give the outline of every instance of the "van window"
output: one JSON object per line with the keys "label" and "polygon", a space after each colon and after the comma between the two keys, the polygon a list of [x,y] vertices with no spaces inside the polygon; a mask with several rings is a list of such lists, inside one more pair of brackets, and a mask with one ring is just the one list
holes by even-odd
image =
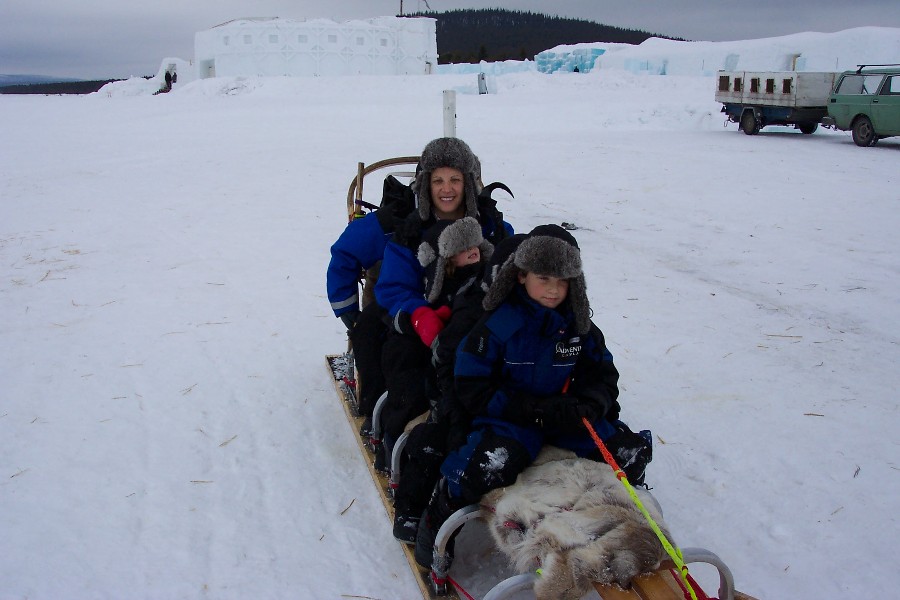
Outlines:
{"label": "van window", "polygon": [[723,76],[719,76],[719,80],[718,91],[725,92],[729,91],[730,81],[730,77],[726,75],[721,75]]}
{"label": "van window", "polygon": [[881,93],[883,94],[896,95],[900,95],[900,76],[892,76],[887,79]]}
{"label": "van window", "polygon": [[861,94],[865,95],[877,93],[879,84],[884,76],[880,74],[872,75],[858,75],[854,74],[845,76],[841,81],[836,92],[838,94]]}

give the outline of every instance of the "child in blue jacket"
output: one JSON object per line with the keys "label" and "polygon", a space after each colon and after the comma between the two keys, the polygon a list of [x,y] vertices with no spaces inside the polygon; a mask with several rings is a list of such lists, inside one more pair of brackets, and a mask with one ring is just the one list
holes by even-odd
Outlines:
{"label": "child in blue jacket", "polygon": [[416,542],[416,562],[430,568],[434,541],[439,527],[457,508],[477,502],[488,491],[513,484],[520,473],[533,462],[544,443],[571,450],[582,457],[603,460],[581,420],[586,418],[610,448],[633,483],[642,484],[644,469],[651,458],[650,442],[618,421],[618,373],[601,331],[591,321],[579,248],[571,233],[555,225],[543,225],[532,230],[501,269],[484,298],[483,307],[487,312],[458,347],[455,365],[456,398],[475,419],[465,445],[450,452],[441,467],[442,477],[420,522]]}

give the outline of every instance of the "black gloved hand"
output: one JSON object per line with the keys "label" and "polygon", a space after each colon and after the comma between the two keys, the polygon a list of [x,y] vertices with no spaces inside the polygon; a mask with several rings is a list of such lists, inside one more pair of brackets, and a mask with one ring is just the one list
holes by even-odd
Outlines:
{"label": "black gloved hand", "polygon": [[509,407],[521,415],[520,422],[548,429],[565,428],[576,428],[580,426],[583,418],[593,421],[602,416],[600,408],[594,402],[569,395],[557,395],[540,397],[528,395],[521,395],[510,404],[517,405]]}
{"label": "black gloved hand", "polygon": [[351,310],[344,313],[339,316],[340,319],[344,324],[347,328],[348,331],[351,331],[355,325],[360,313],[361,312],[357,309]]}
{"label": "black gloved hand", "polygon": [[579,427],[583,425],[582,420],[584,418],[591,422],[601,417],[601,411],[598,406],[594,402],[573,396],[565,396],[565,401],[557,405],[558,416],[560,421],[559,425],[565,427]]}

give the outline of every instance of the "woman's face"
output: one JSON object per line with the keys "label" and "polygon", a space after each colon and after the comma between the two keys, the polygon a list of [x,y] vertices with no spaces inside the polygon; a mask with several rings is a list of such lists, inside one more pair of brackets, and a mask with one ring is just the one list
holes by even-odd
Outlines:
{"label": "woman's face", "polygon": [[465,216],[464,197],[464,177],[462,172],[454,168],[448,167],[439,167],[432,172],[430,182],[430,188],[433,208],[435,216],[439,219],[458,219]]}

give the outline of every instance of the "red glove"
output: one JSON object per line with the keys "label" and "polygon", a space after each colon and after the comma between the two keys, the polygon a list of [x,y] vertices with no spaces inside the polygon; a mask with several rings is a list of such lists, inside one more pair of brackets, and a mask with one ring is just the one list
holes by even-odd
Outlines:
{"label": "red glove", "polygon": [[448,305],[444,305],[435,310],[435,314],[445,323],[447,323],[451,315],[451,309]]}
{"label": "red glove", "polygon": [[[433,341],[444,327],[445,323],[436,311],[428,306],[423,306],[414,310],[411,316],[412,325],[414,329],[426,346],[430,347]],[[449,306],[446,311],[449,313]]]}

